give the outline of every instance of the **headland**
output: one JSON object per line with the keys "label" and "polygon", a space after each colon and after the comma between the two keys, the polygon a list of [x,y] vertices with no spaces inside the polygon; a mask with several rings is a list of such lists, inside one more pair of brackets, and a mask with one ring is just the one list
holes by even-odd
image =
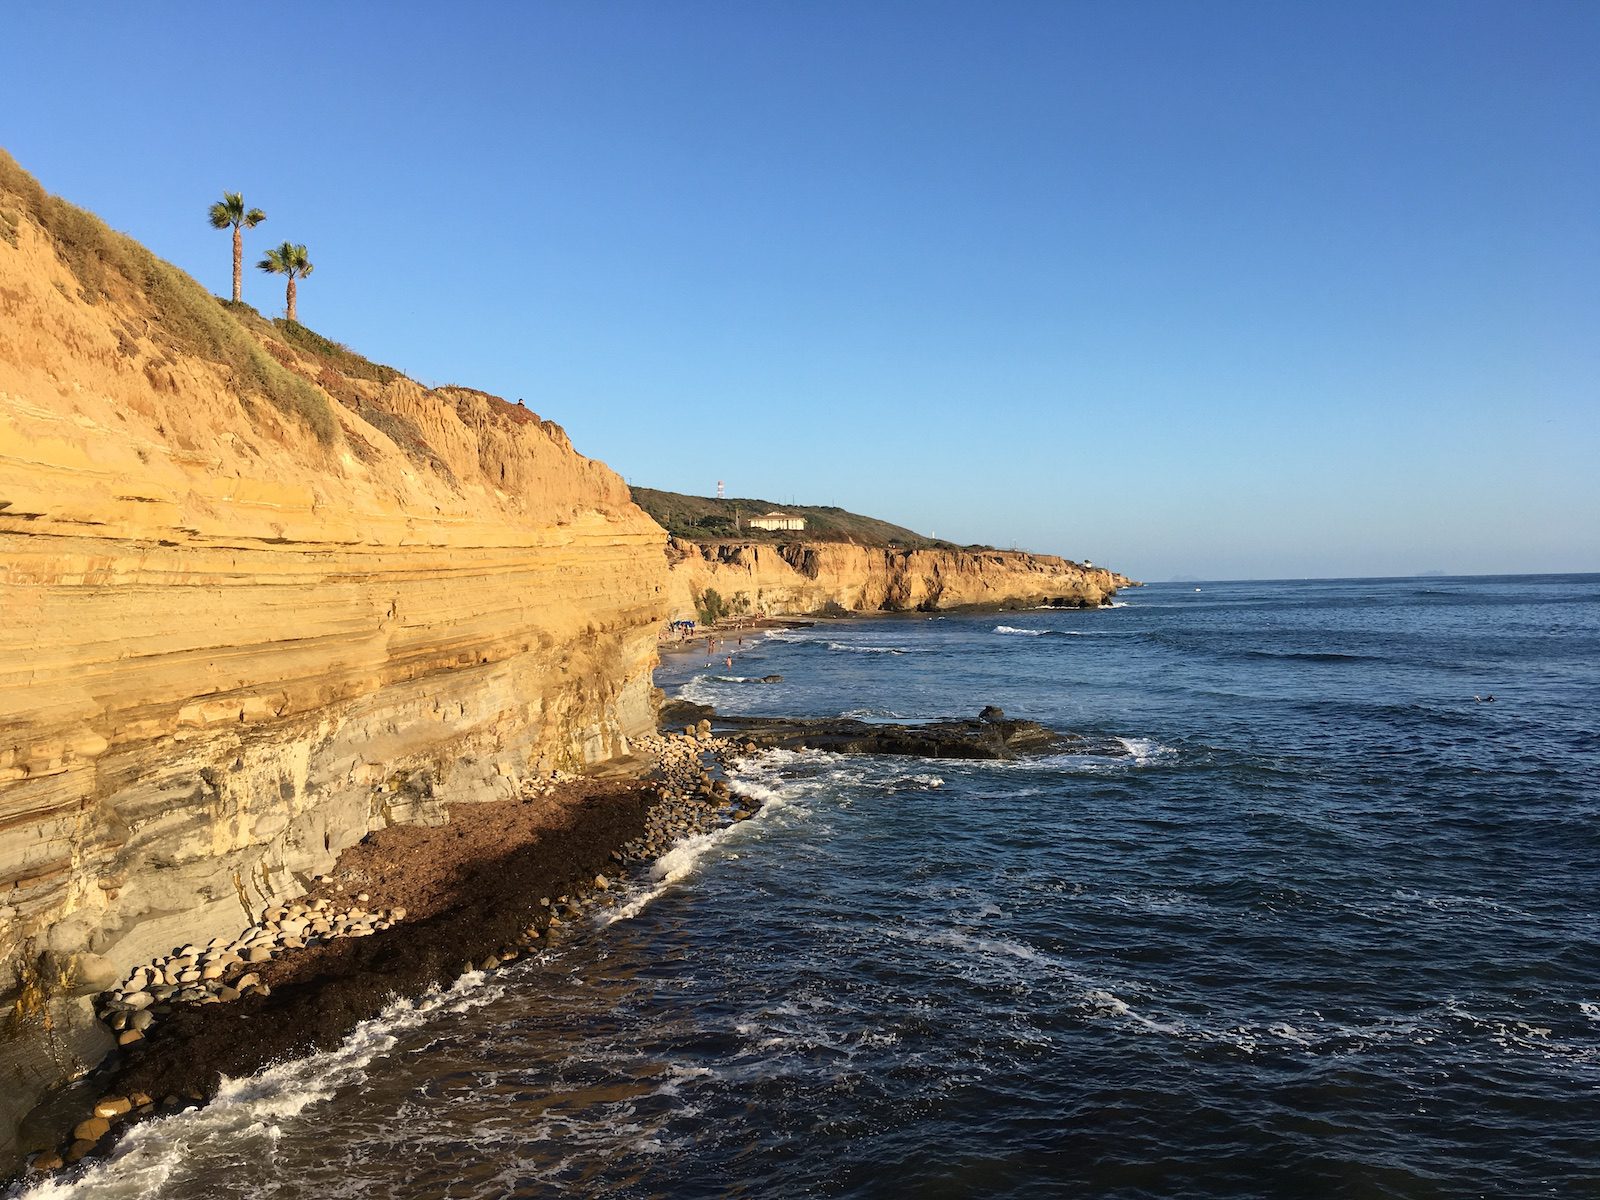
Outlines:
{"label": "headland", "polygon": [[[200,1068],[242,1070],[289,1050],[291,1026],[321,1045],[375,1004],[517,948],[539,924],[524,902],[579,895],[616,855],[698,820],[660,807],[712,799],[719,820],[742,811],[696,772],[688,793],[666,773],[649,784],[585,775],[655,744],[658,636],[673,617],[927,609],[971,604],[1102,603],[1125,579],[1050,556],[864,538],[672,539],[607,466],[577,453],[558,424],[471,387],[429,387],[304,328],[216,298],[183,272],[56,196],[0,152],[0,926],[0,1162],[15,1162],[20,1119],[50,1092],[110,1069],[151,1107],[195,1093]],[[257,1021],[246,1039],[229,1023],[247,1011]]]}

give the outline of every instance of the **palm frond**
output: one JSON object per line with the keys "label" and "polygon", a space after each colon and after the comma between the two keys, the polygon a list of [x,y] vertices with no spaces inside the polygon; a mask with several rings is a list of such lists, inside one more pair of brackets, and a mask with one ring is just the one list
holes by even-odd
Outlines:
{"label": "palm frond", "polygon": [[258,268],[264,271],[302,278],[312,273],[314,266],[309,260],[307,249],[303,244],[298,245],[284,241],[280,246],[267,250],[262,260],[257,264]]}
{"label": "palm frond", "polygon": [[213,203],[208,210],[208,217],[212,226],[219,229],[238,226],[253,227],[266,219],[266,214],[260,209],[245,210],[241,193],[224,192],[222,201]]}
{"label": "palm frond", "polygon": [[288,274],[292,269],[292,262],[295,248],[291,243],[285,242],[278,247],[266,250],[262,260],[257,264],[258,268],[266,272]]}

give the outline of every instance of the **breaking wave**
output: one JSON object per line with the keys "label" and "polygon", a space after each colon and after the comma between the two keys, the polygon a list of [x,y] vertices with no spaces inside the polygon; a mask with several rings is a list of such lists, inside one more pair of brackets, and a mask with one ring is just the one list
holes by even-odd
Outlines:
{"label": "breaking wave", "polygon": [[1087,636],[1086,631],[1072,630],[1044,629],[1033,629],[1004,625],[995,626],[992,632],[996,634],[1037,637],[1048,636]]}

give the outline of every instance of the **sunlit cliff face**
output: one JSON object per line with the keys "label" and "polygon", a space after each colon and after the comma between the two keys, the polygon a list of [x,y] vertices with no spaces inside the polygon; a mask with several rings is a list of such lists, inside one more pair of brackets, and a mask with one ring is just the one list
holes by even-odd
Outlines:
{"label": "sunlit cliff face", "polygon": [[[22,215],[0,247],[0,820],[0,991],[30,999],[8,1017],[0,1090],[19,1094],[98,1055],[81,997],[107,970],[228,927],[384,822],[437,819],[445,802],[507,795],[526,772],[610,756],[651,724],[655,629],[666,616],[664,536],[609,469],[574,452],[561,429],[501,400],[464,389],[430,390],[359,360],[280,340],[281,328],[203,296],[188,298],[263,347],[272,369],[322,406],[325,421],[245,390],[239,370],[171,333],[163,306],[134,279],[114,275],[92,299],[49,232]],[[55,1052],[28,1055],[49,1033]]]}

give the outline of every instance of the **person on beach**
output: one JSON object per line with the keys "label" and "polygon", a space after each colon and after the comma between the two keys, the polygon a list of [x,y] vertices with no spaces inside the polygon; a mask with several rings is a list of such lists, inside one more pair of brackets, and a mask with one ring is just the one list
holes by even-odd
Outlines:
{"label": "person on beach", "polygon": [[725,664],[726,668],[731,670],[733,665],[733,657],[730,655],[725,658]]}

